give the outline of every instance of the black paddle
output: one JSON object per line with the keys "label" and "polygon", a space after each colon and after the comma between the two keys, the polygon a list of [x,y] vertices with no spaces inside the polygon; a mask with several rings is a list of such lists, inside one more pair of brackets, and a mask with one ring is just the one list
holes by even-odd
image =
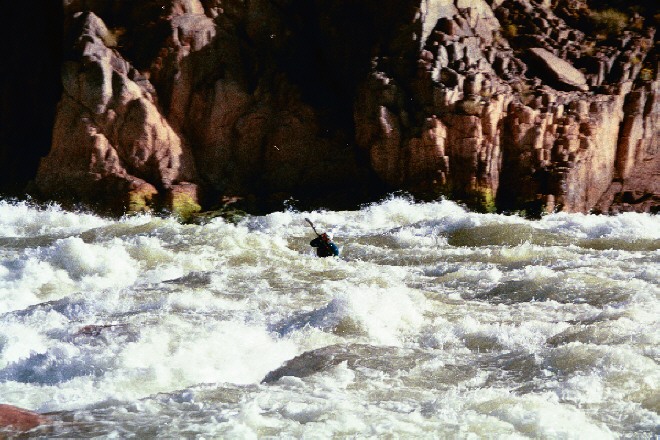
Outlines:
{"label": "black paddle", "polygon": [[316,230],[314,225],[309,218],[305,218],[305,219],[309,224],[312,228],[318,237],[319,236],[322,234],[319,234]]}

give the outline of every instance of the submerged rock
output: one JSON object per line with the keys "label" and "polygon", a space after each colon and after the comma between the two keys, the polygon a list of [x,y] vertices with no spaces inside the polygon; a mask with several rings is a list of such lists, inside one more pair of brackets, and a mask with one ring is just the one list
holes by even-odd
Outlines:
{"label": "submerged rock", "polygon": [[360,367],[390,372],[413,369],[420,362],[430,359],[432,356],[417,352],[412,357],[409,350],[395,347],[377,346],[362,344],[349,344],[347,345],[333,345],[305,352],[286,362],[279,368],[268,373],[261,383],[272,383],[286,376],[302,378],[327,370],[342,363],[346,362],[349,368],[354,369]]}

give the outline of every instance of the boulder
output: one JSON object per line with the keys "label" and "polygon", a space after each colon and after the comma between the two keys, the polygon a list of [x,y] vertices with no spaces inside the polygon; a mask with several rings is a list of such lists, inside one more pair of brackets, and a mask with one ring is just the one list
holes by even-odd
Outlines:
{"label": "boulder", "polygon": [[48,424],[51,422],[49,418],[28,410],[5,404],[0,404],[0,438],[3,432],[8,432],[11,434],[18,434],[27,432],[40,426]]}
{"label": "boulder", "polygon": [[542,77],[547,77],[548,81],[562,88],[566,88],[570,90],[576,90],[587,91],[589,88],[584,74],[571,65],[570,63],[556,56],[544,48],[535,47],[528,50],[531,62],[539,67],[538,71]]}

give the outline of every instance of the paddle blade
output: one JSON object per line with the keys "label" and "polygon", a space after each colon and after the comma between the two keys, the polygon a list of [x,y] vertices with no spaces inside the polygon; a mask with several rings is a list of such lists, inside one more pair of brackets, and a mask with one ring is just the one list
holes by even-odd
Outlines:
{"label": "paddle blade", "polygon": [[317,235],[319,235],[315,228],[314,224],[313,224],[309,218],[305,218],[305,219],[307,222],[312,228]]}

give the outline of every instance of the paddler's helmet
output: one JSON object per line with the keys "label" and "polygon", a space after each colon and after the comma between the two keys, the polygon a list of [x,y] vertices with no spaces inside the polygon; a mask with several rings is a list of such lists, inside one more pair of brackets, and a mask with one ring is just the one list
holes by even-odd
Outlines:
{"label": "paddler's helmet", "polygon": [[328,233],[323,233],[321,236],[324,241],[331,241],[333,238],[333,236],[331,232],[326,232]]}

